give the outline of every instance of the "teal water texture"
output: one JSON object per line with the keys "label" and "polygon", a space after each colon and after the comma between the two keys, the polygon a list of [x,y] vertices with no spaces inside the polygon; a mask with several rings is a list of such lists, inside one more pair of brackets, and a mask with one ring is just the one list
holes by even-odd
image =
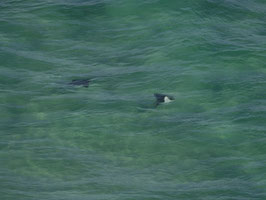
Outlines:
{"label": "teal water texture", "polygon": [[[266,199],[266,13],[266,2],[262,0],[194,0],[178,1],[167,0],[0,0],[0,200],[154,200],[261,200]],[[175,96],[175,101],[155,108],[153,93],[164,93]],[[68,84],[73,79],[91,79],[89,88],[72,86]]]}

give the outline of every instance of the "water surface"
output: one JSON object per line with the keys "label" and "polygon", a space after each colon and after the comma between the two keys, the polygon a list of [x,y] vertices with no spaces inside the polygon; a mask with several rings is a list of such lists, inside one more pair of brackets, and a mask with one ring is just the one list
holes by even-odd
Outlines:
{"label": "water surface", "polygon": [[[34,200],[38,199],[53,200],[174,200],[178,199],[191,200],[241,200],[266,199],[266,175],[265,162],[266,154],[266,91],[266,4],[264,0],[189,0],[185,1],[159,0],[132,1],[128,0],[44,0],[2,0],[0,4],[0,195],[2,200]],[[155,107],[153,93],[162,93],[173,95],[176,100],[169,104]],[[68,85],[72,80],[88,78],[92,81],[88,88]]]}

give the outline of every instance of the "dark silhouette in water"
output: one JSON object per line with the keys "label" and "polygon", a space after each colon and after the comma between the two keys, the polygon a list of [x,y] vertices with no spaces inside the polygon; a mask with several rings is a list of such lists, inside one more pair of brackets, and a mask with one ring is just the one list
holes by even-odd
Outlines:
{"label": "dark silhouette in water", "polygon": [[157,106],[162,103],[168,103],[174,100],[174,97],[172,96],[167,95],[163,94],[155,93],[154,95],[156,99],[156,106]]}
{"label": "dark silhouette in water", "polygon": [[72,85],[77,86],[82,86],[87,88],[89,86],[90,80],[88,79],[73,79],[75,80],[71,80],[73,81],[68,84]]}

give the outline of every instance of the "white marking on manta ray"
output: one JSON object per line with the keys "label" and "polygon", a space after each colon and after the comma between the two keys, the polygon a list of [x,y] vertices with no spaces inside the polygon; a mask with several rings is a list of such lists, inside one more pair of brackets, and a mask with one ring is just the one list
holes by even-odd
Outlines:
{"label": "white marking on manta ray", "polygon": [[164,99],[164,103],[168,103],[172,101],[173,100],[170,100],[168,96],[165,96]]}

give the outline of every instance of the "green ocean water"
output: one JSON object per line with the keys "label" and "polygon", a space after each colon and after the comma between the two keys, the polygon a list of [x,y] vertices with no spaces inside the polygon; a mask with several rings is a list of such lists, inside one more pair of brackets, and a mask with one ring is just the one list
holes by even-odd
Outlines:
{"label": "green ocean water", "polygon": [[[180,200],[266,200],[266,14],[266,0],[189,0],[183,1],[161,0],[0,0],[0,200]],[[154,107],[155,99],[153,93],[169,94],[175,97],[175,101]],[[91,79],[89,88],[68,85],[74,79]]]}

